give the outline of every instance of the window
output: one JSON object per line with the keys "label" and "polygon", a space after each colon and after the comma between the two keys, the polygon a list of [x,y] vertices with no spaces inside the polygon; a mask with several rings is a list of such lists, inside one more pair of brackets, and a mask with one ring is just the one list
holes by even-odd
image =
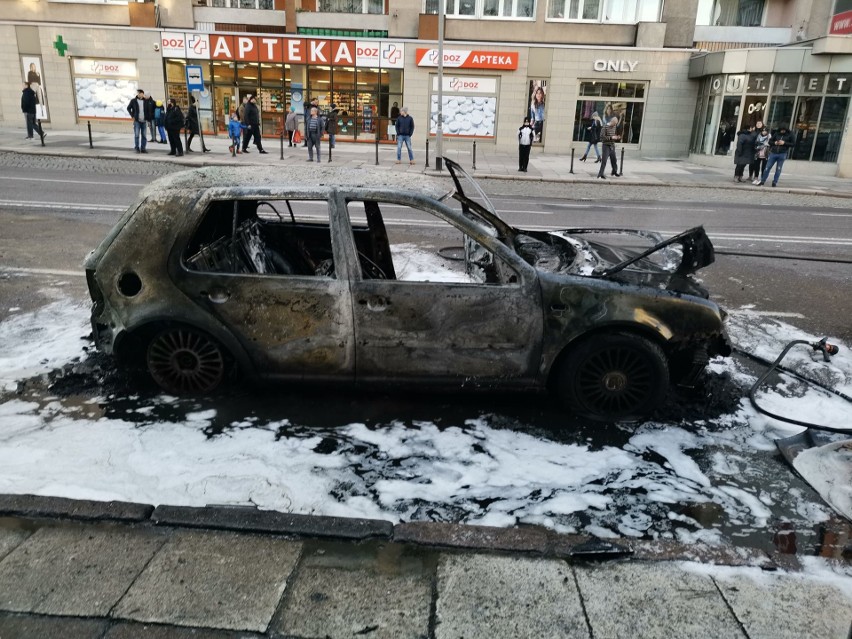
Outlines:
{"label": "window", "polygon": [[208,273],[238,273],[260,275],[301,276],[335,278],[335,272],[327,202],[323,200],[223,200],[212,202],[184,252],[184,261],[188,269]]}
{"label": "window", "polygon": [[662,0],[549,0],[547,19],[554,20],[600,22],[631,24],[641,21],[659,22]]}
{"label": "window", "polygon": [[590,125],[595,114],[606,124],[614,117],[618,118],[618,131],[624,144],[639,144],[644,114],[644,105],[648,84],[640,82],[611,82],[585,81],[580,84],[580,98],[576,104],[573,141],[586,141]]}
{"label": "window", "polygon": [[700,25],[719,26],[762,26],[765,0],[700,0],[698,10],[696,23]]}
{"label": "window", "polygon": [[368,14],[385,14],[383,0],[320,0],[318,4],[318,11],[326,13],[345,13]]}
{"label": "window", "polygon": [[238,8],[249,9],[274,10],[274,0],[212,0],[212,6],[222,8]]}
{"label": "window", "polygon": [[[445,10],[447,17],[489,17],[513,19],[534,19],[536,11],[535,0],[446,0]],[[440,0],[425,0],[424,12],[428,14],[439,14]]]}

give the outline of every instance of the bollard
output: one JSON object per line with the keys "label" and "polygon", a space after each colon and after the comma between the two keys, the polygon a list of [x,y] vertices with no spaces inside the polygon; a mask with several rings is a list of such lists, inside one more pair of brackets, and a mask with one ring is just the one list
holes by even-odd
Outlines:
{"label": "bollard", "polygon": [[89,142],[90,148],[91,149],[93,149],[92,132],[91,125],[91,121],[87,121]]}
{"label": "bollard", "polygon": [[476,142],[474,139],[473,143],[472,158],[472,169],[476,171]]}
{"label": "bollard", "polygon": [[620,164],[620,168],[619,175],[623,175],[624,173],[624,153],[625,149],[622,145],[621,151]]}
{"label": "bollard", "polygon": [[379,164],[379,139],[378,134],[375,139],[375,165],[378,166]]}
{"label": "bollard", "polygon": [[41,146],[43,147],[45,146],[44,137],[45,139],[45,134],[40,119],[38,119],[37,122],[38,129],[40,132],[40,136]]}
{"label": "bollard", "polygon": [[328,162],[331,163],[332,161],[332,150],[333,146],[331,142],[331,139],[329,139],[328,148]]}
{"label": "bollard", "polygon": [[[429,153],[429,139],[428,136],[426,140],[425,161],[425,168],[430,168]],[[438,168],[437,165],[436,163],[436,168]]]}
{"label": "bollard", "polygon": [[280,136],[280,159],[283,160],[284,158],[284,153],[283,148],[284,150],[284,143],[283,145],[284,139],[284,133],[282,132]]}
{"label": "bollard", "polygon": [[573,168],[574,166],[575,150],[573,147],[571,150],[571,156],[569,173],[574,175],[574,171]]}

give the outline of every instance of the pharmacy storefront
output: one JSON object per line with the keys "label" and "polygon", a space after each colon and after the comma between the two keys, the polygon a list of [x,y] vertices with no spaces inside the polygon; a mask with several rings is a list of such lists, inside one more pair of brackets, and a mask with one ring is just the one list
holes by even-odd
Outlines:
{"label": "pharmacy storefront", "polygon": [[390,137],[387,127],[393,103],[402,104],[405,45],[401,42],[340,40],[207,33],[163,32],[160,38],[168,96],[187,104],[185,68],[187,64],[201,65],[205,89],[200,95],[199,110],[202,126],[207,133],[225,133],[230,113],[237,109],[246,95],[255,94],[261,113],[263,135],[276,136],[282,133],[285,115],[292,104],[301,116],[304,104],[316,97],[322,112],[329,112],[333,103],[337,109],[339,137],[343,139],[386,139]]}
{"label": "pharmacy storefront", "polygon": [[795,135],[795,144],[788,159],[809,163],[809,171],[829,175],[837,174],[850,152],[846,141],[852,95],[852,55],[812,55],[812,49],[804,47],[790,48],[731,51],[703,55],[693,59],[689,74],[701,82],[695,121],[692,131],[691,152],[697,156],[731,156],[736,148],[736,132],[759,121],[774,131],[781,126],[787,126]]}

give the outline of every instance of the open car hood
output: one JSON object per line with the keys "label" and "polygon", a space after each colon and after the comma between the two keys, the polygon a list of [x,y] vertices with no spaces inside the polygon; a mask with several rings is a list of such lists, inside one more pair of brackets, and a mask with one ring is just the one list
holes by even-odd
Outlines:
{"label": "open car hood", "polygon": [[666,239],[657,232],[629,229],[572,228],[555,231],[528,231],[511,226],[500,218],[493,204],[477,182],[460,165],[449,159],[444,158],[457,190],[453,197],[460,202],[465,213],[492,228],[499,239],[512,247],[529,263],[539,269],[551,272],[622,281],[634,284],[653,286],[707,297],[707,292],[689,276],[715,261],[714,248],[703,227],[696,227]]}

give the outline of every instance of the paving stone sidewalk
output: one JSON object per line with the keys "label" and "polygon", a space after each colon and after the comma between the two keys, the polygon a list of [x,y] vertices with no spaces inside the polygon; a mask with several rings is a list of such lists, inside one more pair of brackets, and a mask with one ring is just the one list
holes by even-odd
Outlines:
{"label": "paving stone sidewalk", "polygon": [[[191,637],[304,639],[341,638],[403,639],[636,638],[849,639],[852,628],[852,577],[848,566],[816,570],[780,569],[778,558],[741,550],[704,553],[700,547],[591,541],[536,528],[502,529],[429,523],[396,525],[373,520],[336,520],[226,508],[161,508],[23,496],[0,496],[0,639],[183,639]],[[714,555],[715,565],[696,561]]]}

